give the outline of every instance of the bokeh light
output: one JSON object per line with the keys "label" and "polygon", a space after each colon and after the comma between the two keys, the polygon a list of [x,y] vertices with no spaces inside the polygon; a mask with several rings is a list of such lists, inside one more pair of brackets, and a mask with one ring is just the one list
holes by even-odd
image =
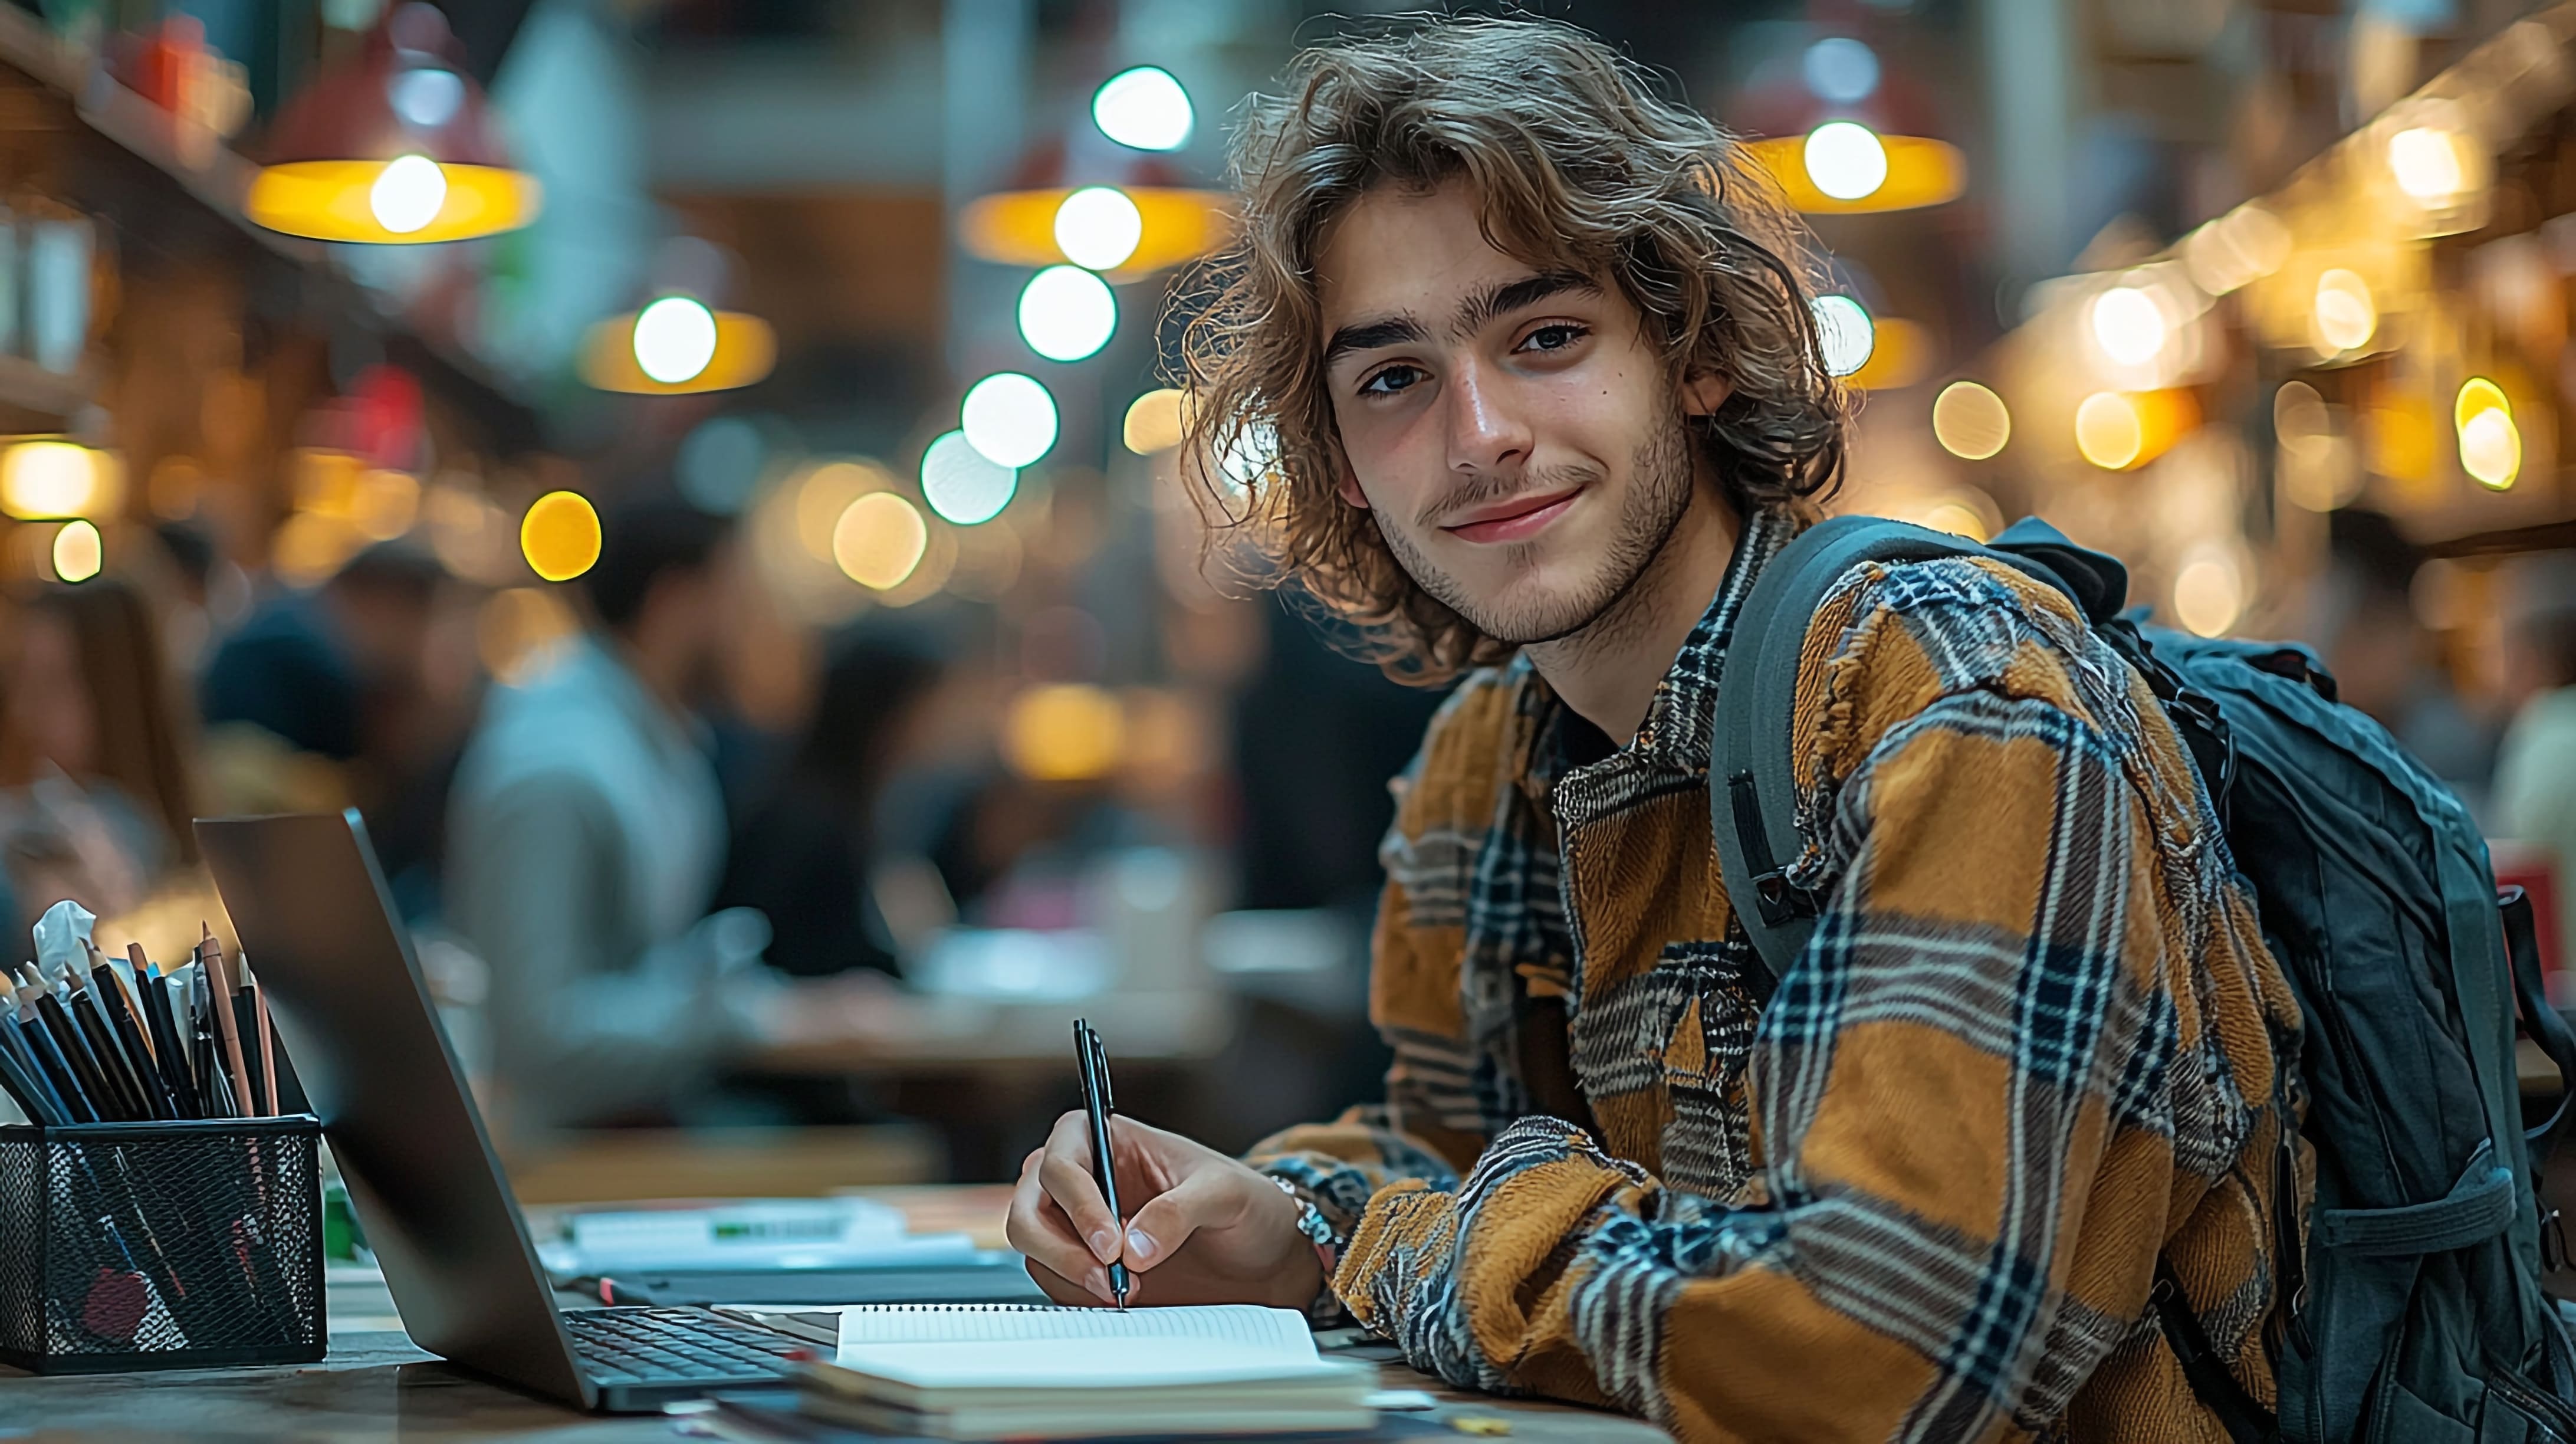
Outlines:
{"label": "bokeh light", "polygon": [[1122,439],[1127,448],[1136,454],[1148,455],[1180,445],[1185,429],[1183,411],[1184,392],[1176,388],[1161,388],[1141,394],[1129,407],[1122,423]]}
{"label": "bokeh light", "polygon": [[1818,297],[1811,303],[1824,365],[1831,376],[1846,377],[1860,370],[1869,360],[1876,347],[1875,327],[1867,311],[1852,296],[1830,294]]}
{"label": "bokeh light", "polygon": [[2090,311],[2091,330],[2097,343],[2111,360],[2122,366],[2138,366],[2151,360],[2164,348],[2171,334],[2165,315],[2153,296],[2138,287],[2123,285],[2106,290],[2094,299]]}
{"label": "bokeh light", "polygon": [[1864,100],[1877,89],[1882,71],[1877,55],[1866,43],[1848,36],[1831,36],[1816,41],[1802,54],[1801,75],[1811,91],[1825,101],[1846,106]]}
{"label": "bokeh light", "polygon": [[1117,323],[1117,304],[1108,284],[1095,274],[1078,266],[1062,265],[1041,269],[1027,283],[1018,302],[1018,323],[1025,342],[1040,355],[1059,362],[1077,362],[1099,351],[1112,337]]}
{"label": "bokeh light", "polygon": [[2225,295],[2277,271],[2289,256],[2292,241],[2286,226],[2264,206],[2248,204],[2195,230],[2181,243],[2185,266],[2191,281],[2209,296]]}
{"label": "bokeh light", "polygon": [[1888,152],[1879,137],[1867,127],[1852,121],[1830,121],[1813,129],[1805,139],[1802,156],[1806,173],[1819,191],[1837,200],[1855,201],[1873,194],[1887,181],[1889,170]]}
{"label": "bokeh light", "polygon": [[546,588],[522,586],[498,590],[480,606],[474,622],[477,654],[490,674],[505,684],[519,685],[540,674],[561,651],[561,644],[579,632],[579,619],[560,596]]}
{"label": "bokeh light", "polygon": [[351,499],[350,520],[359,532],[373,541],[391,540],[409,532],[418,518],[422,490],[417,479],[404,471],[374,468],[361,474]]}
{"label": "bokeh light", "polygon": [[2390,171],[2400,190],[2420,204],[2437,205],[2455,200],[2467,189],[2470,170],[2461,152],[2465,137],[2444,127],[2414,126],[2399,131],[2388,140]]}
{"label": "bokeh light", "polygon": [[2367,344],[2377,329],[2378,311],[2369,286],[2361,276],[2347,268],[2328,268],[2318,277],[2314,305],[2314,332],[2319,351],[2329,357],[2357,349]]}
{"label": "bokeh light", "polygon": [[923,499],[939,517],[958,526],[973,526],[990,520],[1007,507],[1016,492],[1017,474],[1013,468],[1000,465],[972,445],[966,433],[951,431],[935,439],[925,451],[920,468]]}
{"label": "bokeh light", "polygon": [[833,536],[840,519],[851,503],[868,493],[893,489],[896,481],[890,473],[869,461],[837,460],[814,465],[792,484],[794,533],[800,546],[812,559],[828,563],[834,560]]}
{"label": "bokeh light", "polygon": [[84,514],[96,506],[101,488],[102,454],[66,440],[40,439],[16,443],[0,456],[0,509],[19,519],[56,518]]}
{"label": "bokeh light", "polygon": [[2463,383],[2455,397],[2454,416],[2455,429],[2464,432],[2475,417],[2488,410],[2502,410],[2509,418],[2512,410],[2509,400],[2500,386],[2489,378],[2473,375]]}
{"label": "bokeh light", "polygon": [[601,524],[596,510],[587,498],[570,490],[558,490],[539,497],[529,508],[520,525],[521,550],[531,569],[542,579],[551,582],[569,581],[588,571],[599,558],[602,542]]}
{"label": "bokeh light", "polygon": [[2002,452],[2011,437],[2010,411],[1999,394],[1978,382],[1962,380],[1945,387],[1935,399],[1931,416],[1936,439],[1949,453],[1966,460],[1985,460]]}
{"label": "bokeh light", "polygon": [[1004,716],[1001,740],[1004,759],[1014,770],[1034,780],[1063,782],[1086,781],[1105,776],[1116,768],[1125,750],[1125,716],[1117,699],[1105,690],[1087,684],[1067,683],[1028,688],[1013,699]]}
{"label": "bokeh light", "polygon": [[1192,104],[1184,87],[1167,71],[1155,66],[1139,66],[1121,72],[1104,83],[1094,95],[1091,112],[1100,130],[1112,140],[1135,149],[1155,151],[1175,150],[1188,140],[1195,119]]}
{"label": "bokeh light", "polygon": [[1113,270],[1134,255],[1143,237],[1143,217],[1135,202],[1123,192],[1110,186],[1093,186],[1072,191],[1059,206],[1053,224],[1053,237],[1068,260],[1079,266],[1095,271]]}
{"label": "bokeh light", "polygon": [[678,385],[701,375],[714,360],[719,334],[715,316],[705,304],[687,296],[665,296],[644,307],[633,327],[632,348],[637,365],[651,380],[666,385]]}
{"label": "bokeh light", "polygon": [[2243,565],[2232,547],[2223,542],[2206,542],[2192,549],[2176,573],[2171,594],[2175,616],[2185,628],[2202,637],[2216,637],[2231,628],[2245,609],[2247,585]]}
{"label": "bokeh light", "polygon": [[2499,492],[2513,487],[2523,460],[2523,445],[2518,426],[2507,410],[2493,406],[2480,412],[2458,429],[2458,453],[2463,470],[2482,485]]}
{"label": "bokeh light", "polygon": [[832,538],[833,558],[844,574],[852,580],[877,592],[899,587],[920,564],[928,542],[927,525],[919,511],[905,497],[887,490],[861,495],[844,510],[834,528]]}
{"label": "bokeh light", "polygon": [[62,525],[53,538],[50,555],[55,576],[65,583],[79,583],[96,576],[103,567],[103,539],[97,527],[87,519],[74,519]]}
{"label": "bokeh light", "polygon": [[447,177],[437,162],[418,154],[407,154],[388,163],[369,189],[369,208],[377,222],[395,235],[409,235],[425,229],[439,214],[446,201],[448,189]]}
{"label": "bokeh light", "polygon": [[269,561],[275,575],[292,587],[311,587],[328,579],[364,544],[365,538],[344,516],[309,510],[290,515],[271,538]]}
{"label": "bokeh light", "polygon": [[1051,450],[1059,434],[1059,412],[1050,391],[1034,378],[1018,372],[1001,372],[981,379],[965,393],[961,403],[961,427],[964,438],[981,455],[998,467],[1014,469],[1034,464]]}
{"label": "bokeh light", "polygon": [[2076,411],[2076,439],[2079,452],[2093,466],[2114,470],[2128,468],[2140,459],[2145,443],[2143,419],[2133,398],[2119,392],[2099,392],[2086,397]]}
{"label": "bokeh light", "polygon": [[767,459],[770,444],[759,425],[743,416],[717,416],[699,424],[683,441],[674,460],[677,489],[696,507],[715,515],[738,515],[749,502]]}

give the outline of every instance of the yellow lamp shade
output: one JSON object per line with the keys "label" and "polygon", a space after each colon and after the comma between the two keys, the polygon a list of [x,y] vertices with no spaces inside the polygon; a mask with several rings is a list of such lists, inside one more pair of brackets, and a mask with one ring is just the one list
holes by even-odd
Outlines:
{"label": "yellow lamp shade", "polygon": [[587,334],[581,351],[580,372],[586,383],[598,389],[645,395],[678,395],[726,390],[751,385],[765,378],[775,366],[777,346],[774,330],[764,319],[747,313],[715,311],[715,350],[705,366],[685,379],[666,383],[647,374],[636,357],[635,330],[640,313],[626,313],[595,324]]}
{"label": "yellow lamp shade", "polygon": [[378,216],[377,187],[393,160],[306,160],[267,166],[253,179],[244,206],[249,219],[270,230],[327,241],[398,244],[466,240],[526,226],[542,207],[542,185],[532,177],[507,168],[460,164],[438,165],[445,182],[444,198],[425,224],[398,232]]}
{"label": "yellow lamp shade", "polygon": [[516,167],[480,88],[467,73],[465,52],[436,6],[412,0],[388,8],[355,54],[325,68],[279,108],[257,155],[264,165],[244,200],[251,221],[280,232],[337,242],[416,244],[468,239],[524,226],[542,205],[540,185]]}
{"label": "yellow lamp shade", "polygon": [[1903,210],[1946,203],[1961,194],[1966,185],[1966,164],[1958,148],[1933,138],[1890,134],[1875,137],[1885,152],[1885,178],[1866,194],[1845,200],[1826,193],[1808,172],[1806,136],[1785,136],[1745,142],[1747,155],[1772,175],[1792,205],[1809,214],[1853,214]]}
{"label": "yellow lamp shade", "polygon": [[[1132,279],[1203,255],[1219,244],[1227,229],[1229,197],[1221,192],[1161,187],[1120,187],[1140,216],[1143,230],[1134,250],[1107,274],[1113,280]],[[1053,187],[1005,191],[983,197],[966,206],[959,217],[960,239],[971,255],[998,264],[1041,268],[1070,261],[1057,239],[1057,218],[1064,202],[1078,187]]]}

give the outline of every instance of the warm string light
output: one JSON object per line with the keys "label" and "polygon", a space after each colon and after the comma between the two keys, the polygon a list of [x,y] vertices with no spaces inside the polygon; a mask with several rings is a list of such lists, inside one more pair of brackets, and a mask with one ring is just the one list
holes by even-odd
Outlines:
{"label": "warm string light", "polygon": [[1986,460],[2002,452],[2011,437],[2011,416],[2002,396],[1978,382],[1962,380],[1945,387],[1934,400],[1932,422],[1936,439],[1948,451],[1965,460]]}
{"label": "warm string light", "polygon": [[590,501],[575,491],[558,490],[539,497],[523,516],[520,532],[521,550],[532,571],[545,582],[564,582],[584,575],[598,560],[603,538],[598,513]]}
{"label": "warm string light", "polygon": [[2496,491],[2508,490],[2516,483],[2523,460],[2523,442],[2508,399],[2500,386],[2485,377],[2473,377],[2464,383],[2455,398],[2454,415],[2458,456],[2463,471],[2481,485]]}

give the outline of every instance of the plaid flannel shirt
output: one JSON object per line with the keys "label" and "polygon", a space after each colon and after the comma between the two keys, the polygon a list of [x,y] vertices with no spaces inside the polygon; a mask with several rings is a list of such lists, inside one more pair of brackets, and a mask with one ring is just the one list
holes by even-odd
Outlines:
{"label": "plaid flannel shirt", "polygon": [[[2089,633],[2061,596],[2010,568],[1967,559],[1855,569],[1829,597],[1807,632],[1794,739],[1802,822],[1793,878],[1828,898],[1810,947],[1772,994],[1721,884],[1705,780],[1716,683],[1730,623],[1759,568],[1797,528],[1787,516],[1754,515],[1719,594],[1660,685],[1631,746],[1592,745],[1524,659],[1462,682],[1402,779],[1375,942],[1371,1013],[1395,1052],[1385,1102],[1269,1139],[1252,1160],[1314,1204],[1343,1243],[1331,1300],[1453,1385],[1588,1401],[1640,1414],[1689,1439],[2223,1440],[2146,1313],[2155,1256],[2165,1250],[2216,1347],[2258,1399],[2275,1397],[2265,1338],[2278,1298],[2270,1167],[2299,1019],[2182,745],[2141,681]],[[1581,1118],[1542,1112],[1532,1029],[1560,1028]]]}

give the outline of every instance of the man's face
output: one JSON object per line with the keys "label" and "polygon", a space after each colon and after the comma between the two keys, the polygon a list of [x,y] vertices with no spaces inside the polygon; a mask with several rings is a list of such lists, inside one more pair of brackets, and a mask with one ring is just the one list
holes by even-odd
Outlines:
{"label": "man's face", "polygon": [[1709,410],[1726,394],[1713,378],[1677,390],[1625,297],[1581,275],[1544,272],[1495,248],[1480,232],[1473,194],[1457,183],[1423,195],[1381,188],[1365,196],[1326,234],[1316,262],[1326,377],[1347,467],[1343,498],[1371,509],[1397,560],[1416,583],[1492,638],[1516,645],[1551,640],[1587,626],[1627,592],[1679,523],[1692,498],[1693,464],[1681,412]]}

